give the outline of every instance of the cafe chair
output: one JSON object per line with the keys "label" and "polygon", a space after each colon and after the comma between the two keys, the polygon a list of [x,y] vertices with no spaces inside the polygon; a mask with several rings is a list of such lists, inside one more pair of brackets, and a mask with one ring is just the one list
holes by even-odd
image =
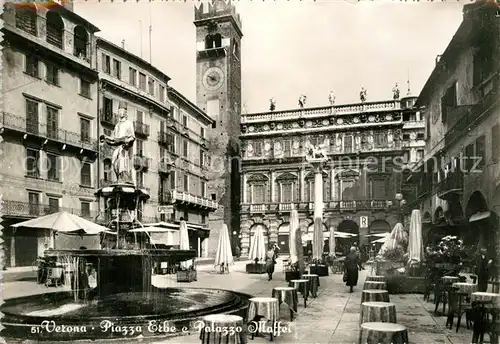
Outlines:
{"label": "cafe chair", "polygon": [[472,324],[471,317],[471,311],[472,309],[470,303],[466,302],[469,296],[467,293],[463,293],[459,292],[459,288],[452,287],[448,289],[448,312],[447,317],[446,326],[450,325],[450,330],[452,329],[454,317],[457,316],[456,332],[458,332],[461,322],[462,317],[465,313],[466,326],[468,330]]}
{"label": "cafe chair", "polygon": [[484,343],[484,336],[486,333],[489,337],[491,344],[498,344],[498,340],[500,327],[499,316],[500,316],[498,307],[495,307],[492,301],[473,301],[472,306],[473,324],[474,322],[473,330],[472,343]]}

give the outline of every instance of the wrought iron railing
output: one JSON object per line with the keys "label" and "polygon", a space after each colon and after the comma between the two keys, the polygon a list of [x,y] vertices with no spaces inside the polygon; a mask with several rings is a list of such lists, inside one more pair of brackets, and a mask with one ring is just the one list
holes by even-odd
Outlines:
{"label": "wrought iron railing", "polygon": [[150,132],[150,126],[144,123],[138,121],[134,121],[134,129],[136,134],[139,135],[145,136],[149,136]]}
{"label": "wrought iron railing", "polygon": [[113,126],[116,125],[118,123],[119,117],[118,115],[109,111],[106,111],[105,109],[101,109],[99,110],[100,114],[100,119],[101,123],[111,125],[109,126]]}
{"label": "wrought iron railing", "polygon": [[451,191],[455,191],[459,192],[463,190],[464,184],[464,177],[463,173],[459,172],[454,172],[448,174],[445,179],[444,179],[437,184],[436,189],[438,195],[442,195],[446,193]]}
{"label": "wrought iron railing", "polygon": [[23,117],[4,112],[3,112],[0,119],[2,127],[8,129],[16,131],[24,134],[28,134],[44,138],[77,147],[93,151],[97,151],[97,140],[85,136],[80,133],[73,132],[63,129],[58,128],[57,126],[44,124],[38,122],[34,120],[28,121]]}
{"label": "wrought iron railing", "polygon": [[64,207],[57,207],[46,204],[33,203],[18,201],[8,200],[4,200],[3,203],[2,211],[3,216],[11,216],[16,217],[31,218],[43,216],[51,214],[60,211],[64,211],[87,219],[92,220],[97,216],[97,212],[80,209]]}
{"label": "wrought iron railing", "polygon": [[146,169],[148,169],[150,165],[150,162],[151,158],[147,157],[144,156],[140,154],[136,154],[135,156],[134,154],[134,166]]}

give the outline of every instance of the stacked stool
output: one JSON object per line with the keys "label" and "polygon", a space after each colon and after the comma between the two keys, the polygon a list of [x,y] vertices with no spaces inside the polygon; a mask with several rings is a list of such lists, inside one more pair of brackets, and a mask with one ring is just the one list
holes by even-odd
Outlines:
{"label": "stacked stool", "polygon": [[394,304],[389,302],[389,295],[384,276],[368,276],[365,282],[361,300],[360,324],[359,341],[360,344],[409,344],[407,327],[396,323],[396,308]]}

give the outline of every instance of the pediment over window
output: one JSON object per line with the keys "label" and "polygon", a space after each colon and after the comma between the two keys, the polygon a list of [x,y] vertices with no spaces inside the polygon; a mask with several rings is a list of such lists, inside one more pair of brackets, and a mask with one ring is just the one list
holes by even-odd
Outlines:
{"label": "pediment over window", "polygon": [[252,175],[248,177],[247,181],[248,183],[259,182],[266,182],[268,181],[268,177],[263,174],[252,174]]}
{"label": "pediment over window", "polygon": [[[315,175],[315,172],[311,172],[309,173],[305,176],[305,180],[307,180],[314,179]],[[322,174],[323,179],[328,179],[328,177],[329,177],[327,172],[323,171]]]}
{"label": "pediment over window", "polygon": [[349,170],[345,170],[338,173],[336,177],[339,179],[353,179],[358,178],[360,177],[360,173],[357,171],[350,169]]}
{"label": "pediment over window", "polygon": [[297,176],[296,175],[289,172],[285,172],[277,177],[276,180],[277,181],[293,180],[297,180]]}

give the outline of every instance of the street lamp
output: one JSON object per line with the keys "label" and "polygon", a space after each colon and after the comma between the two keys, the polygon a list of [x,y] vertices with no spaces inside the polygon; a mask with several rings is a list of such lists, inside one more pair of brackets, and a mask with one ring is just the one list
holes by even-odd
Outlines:
{"label": "street lamp", "polygon": [[406,202],[403,198],[403,196],[401,193],[397,193],[395,196],[395,198],[398,202],[398,216],[399,220],[398,220],[403,226],[404,224],[404,217],[402,209]]}

